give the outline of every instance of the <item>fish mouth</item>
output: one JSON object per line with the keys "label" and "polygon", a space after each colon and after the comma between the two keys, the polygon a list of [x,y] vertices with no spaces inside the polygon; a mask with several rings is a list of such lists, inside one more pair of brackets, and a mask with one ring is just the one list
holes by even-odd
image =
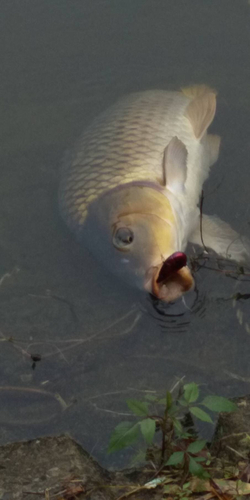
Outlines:
{"label": "fish mouth", "polygon": [[150,269],[145,287],[152,295],[165,302],[172,302],[178,299],[185,293],[194,287],[194,280],[190,270],[187,265],[187,256],[182,252],[176,252],[171,255],[160,265]]}

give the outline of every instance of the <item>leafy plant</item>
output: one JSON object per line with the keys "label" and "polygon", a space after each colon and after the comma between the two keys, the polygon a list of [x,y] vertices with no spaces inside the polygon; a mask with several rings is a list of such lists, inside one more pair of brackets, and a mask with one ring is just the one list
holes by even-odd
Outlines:
{"label": "leafy plant", "polygon": [[[211,416],[206,410],[207,409],[211,412],[231,412],[237,410],[237,405],[224,397],[216,396],[207,396],[199,402],[200,391],[197,383],[190,383],[179,387],[178,393],[174,397],[171,391],[167,391],[164,399],[148,393],[143,400],[127,399],[127,406],[138,419],[135,423],[130,421],[118,423],[111,436],[108,451],[110,453],[120,450],[133,444],[143,438],[147,446],[146,459],[149,459],[159,466],[177,467],[183,469],[185,478],[189,474],[201,477],[209,477],[208,473],[201,464],[209,465],[210,457],[205,440],[197,439],[193,424],[193,418],[209,423],[213,423]],[[160,443],[157,444],[157,432],[161,433]],[[191,424],[187,425],[187,416]]]}

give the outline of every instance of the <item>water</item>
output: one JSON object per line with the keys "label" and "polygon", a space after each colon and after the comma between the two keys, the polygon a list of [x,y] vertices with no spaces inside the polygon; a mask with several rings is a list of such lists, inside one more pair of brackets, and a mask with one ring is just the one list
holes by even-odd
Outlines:
{"label": "water", "polygon": [[61,221],[57,206],[57,195],[61,158],[91,119],[127,92],[152,88],[173,89],[192,83],[206,83],[218,90],[218,109],[211,131],[223,137],[220,157],[205,185],[204,213],[215,213],[250,238],[249,180],[250,53],[250,5],[245,0],[178,0],[137,0],[45,1],[13,0],[0,5],[1,61],[0,98],[1,115],[0,252],[0,285],[1,376],[0,401],[1,442],[69,432],[103,464],[119,467],[124,464],[124,454],[107,458],[106,449],[110,432],[118,422],[128,418],[125,398],[143,396],[147,390],[165,391],[180,377],[200,383],[204,391],[233,396],[250,393],[249,336],[250,315],[248,297],[233,302],[232,295],[250,293],[249,281],[239,282],[217,272],[203,269],[195,273],[197,289],[182,302],[171,307],[158,303],[118,282],[97,264],[74,240]]}

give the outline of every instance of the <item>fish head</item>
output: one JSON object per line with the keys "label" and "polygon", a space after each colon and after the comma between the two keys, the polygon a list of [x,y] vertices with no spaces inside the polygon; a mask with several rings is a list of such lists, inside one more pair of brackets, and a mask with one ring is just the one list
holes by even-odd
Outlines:
{"label": "fish head", "polygon": [[104,194],[89,207],[85,225],[85,234],[84,238],[93,254],[107,267],[114,273],[131,285],[147,291],[167,302],[174,301],[193,286],[193,278],[186,264],[185,254],[176,251],[178,239],[178,231],[176,219],[169,200],[160,190],[147,185],[131,184],[118,189],[116,188]]}

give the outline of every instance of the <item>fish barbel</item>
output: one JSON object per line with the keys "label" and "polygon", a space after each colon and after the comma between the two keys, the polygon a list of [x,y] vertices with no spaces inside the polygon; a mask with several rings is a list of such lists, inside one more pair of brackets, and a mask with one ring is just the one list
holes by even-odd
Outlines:
{"label": "fish barbel", "polygon": [[[155,90],[132,94],[124,98],[96,118],[76,143],[71,158],[64,167],[59,193],[59,200],[62,213],[67,224],[77,236],[105,266],[131,284],[148,291],[168,302],[175,300],[193,287],[194,281],[183,253],[189,241],[201,245],[198,204],[202,186],[209,173],[210,166],[217,160],[220,142],[220,137],[207,134],[207,129],[214,117],[216,106],[216,92],[202,85],[183,89],[179,92]],[[250,249],[237,240],[237,233],[217,218],[203,216],[203,239],[206,245],[221,255],[228,257],[228,246],[231,258],[243,261]]]}

